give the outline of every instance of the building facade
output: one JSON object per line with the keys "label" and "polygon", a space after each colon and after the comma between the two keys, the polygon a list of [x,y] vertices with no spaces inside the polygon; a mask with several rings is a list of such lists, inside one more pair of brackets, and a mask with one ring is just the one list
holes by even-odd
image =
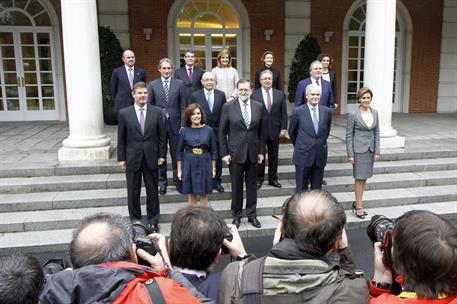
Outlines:
{"label": "building facade", "polygon": [[[233,0],[119,0],[113,1],[101,0],[96,2],[96,14],[99,25],[110,27],[118,37],[123,48],[131,48],[135,52],[138,65],[144,67],[150,80],[158,77],[157,64],[162,57],[169,57],[178,67],[187,48],[195,49],[198,64],[204,69],[209,70],[214,67],[217,54],[222,48],[229,48],[233,55],[233,64],[241,75],[250,79],[262,65],[260,58],[265,50],[272,50],[275,55],[275,66],[280,70],[283,88],[287,88],[289,68],[298,43],[309,32],[318,39],[323,52],[331,54],[334,60],[333,67],[336,71],[339,113],[345,113],[356,107],[355,92],[364,84],[365,34],[367,4],[365,0],[314,1],[306,0],[265,0],[261,1]],[[0,5],[0,121],[57,120],[69,120],[65,61],[70,51],[64,49],[65,34],[62,8],[70,0],[1,0]],[[392,111],[408,113],[457,112],[457,0],[400,0],[385,0],[395,3],[395,40],[392,100]]]}

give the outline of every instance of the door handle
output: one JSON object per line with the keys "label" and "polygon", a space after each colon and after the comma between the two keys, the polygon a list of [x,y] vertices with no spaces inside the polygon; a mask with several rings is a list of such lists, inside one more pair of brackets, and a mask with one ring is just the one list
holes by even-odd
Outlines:
{"label": "door handle", "polygon": [[21,87],[21,77],[17,77],[17,86],[20,87]]}
{"label": "door handle", "polygon": [[25,87],[25,79],[26,78],[22,77],[21,78],[22,87]]}

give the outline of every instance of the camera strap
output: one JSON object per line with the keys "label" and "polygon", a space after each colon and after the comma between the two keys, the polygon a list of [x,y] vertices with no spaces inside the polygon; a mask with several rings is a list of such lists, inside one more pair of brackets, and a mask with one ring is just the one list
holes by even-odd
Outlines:
{"label": "camera strap", "polygon": [[150,279],[144,283],[145,286],[149,293],[154,304],[166,304],[166,302],[160,289],[156,280],[154,279]]}

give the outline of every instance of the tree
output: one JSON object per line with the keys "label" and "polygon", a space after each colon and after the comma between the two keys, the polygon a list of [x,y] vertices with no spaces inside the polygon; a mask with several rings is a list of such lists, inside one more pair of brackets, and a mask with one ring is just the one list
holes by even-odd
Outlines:
{"label": "tree", "polygon": [[105,122],[108,124],[116,124],[116,117],[112,110],[114,102],[111,95],[110,88],[111,74],[114,69],[122,64],[122,56],[123,50],[118,39],[112,31],[107,27],[99,27],[99,45],[100,57],[101,71],[102,87],[103,109]]}
{"label": "tree", "polygon": [[316,60],[321,51],[319,44],[316,38],[309,34],[298,44],[295,53],[294,58],[292,59],[290,72],[289,77],[288,91],[289,95],[289,102],[293,103],[295,99],[296,89],[299,81],[309,77],[309,67],[312,62]]}

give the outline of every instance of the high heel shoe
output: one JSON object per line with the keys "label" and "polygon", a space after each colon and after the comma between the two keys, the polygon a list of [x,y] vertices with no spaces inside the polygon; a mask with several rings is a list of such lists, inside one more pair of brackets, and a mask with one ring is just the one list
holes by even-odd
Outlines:
{"label": "high heel shoe", "polygon": [[[361,219],[365,219],[365,218],[367,214],[368,213],[362,209],[364,208],[363,207],[359,208],[357,208],[355,200],[352,205],[352,212],[355,213],[356,217],[360,218]],[[357,213],[358,210],[363,210],[363,212],[362,213],[362,214]]]}

